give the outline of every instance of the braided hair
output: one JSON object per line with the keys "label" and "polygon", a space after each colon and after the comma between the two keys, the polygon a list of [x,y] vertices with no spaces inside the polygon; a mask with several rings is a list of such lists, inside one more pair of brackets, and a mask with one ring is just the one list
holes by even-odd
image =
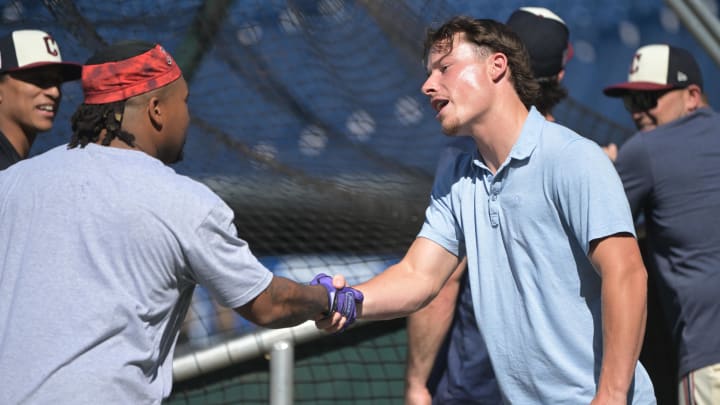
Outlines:
{"label": "braided hair", "polygon": [[[101,144],[106,146],[110,144],[113,139],[117,138],[124,142],[131,147],[135,147],[135,135],[121,129],[125,106],[127,99],[104,104],[81,104],[71,118],[73,134],[69,143],[68,148],[84,147],[89,143],[96,143],[104,132]],[[122,41],[97,52],[86,61],[85,65],[93,65],[119,61],[143,54],[154,47],[153,43],[141,41]]]}
{"label": "braided hair", "polygon": [[108,146],[115,137],[123,141],[131,147],[135,147],[135,136],[121,129],[122,120],[125,104],[125,100],[115,102],[106,104],[84,104],[80,105],[72,117],[72,126],[73,134],[69,144],[69,148],[73,148],[77,146],[84,147],[89,143],[96,143],[99,139],[102,132],[105,131],[105,135],[102,141],[102,145]]}

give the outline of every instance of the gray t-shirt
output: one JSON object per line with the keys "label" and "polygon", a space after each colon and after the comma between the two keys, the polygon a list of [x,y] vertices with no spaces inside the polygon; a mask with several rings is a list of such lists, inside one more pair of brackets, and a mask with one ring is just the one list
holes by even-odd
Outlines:
{"label": "gray t-shirt", "polygon": [[231,308],[244,305],[268,287],[273,275],[253,257],[246,243],[237,237],[231,209],[206,186],[181,175],[145,153],[90,144],[82,150],[59,147],[0,172],[0,314],[0,403],[142,404],[157,403],[171,392],[172,357],[179,328],[185,316],[196,282],[205,286],[218,302]]}

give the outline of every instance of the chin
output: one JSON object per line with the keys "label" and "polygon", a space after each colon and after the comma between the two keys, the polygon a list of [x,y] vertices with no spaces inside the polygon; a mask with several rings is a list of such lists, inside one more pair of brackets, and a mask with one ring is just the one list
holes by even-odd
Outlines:
{"label": "chin", "polygon": [[642,132],[645,132],[650,131],[656,128],[656,125],[653,125],[649,124],[647,125],[638,125],[638,130]]}
{"label": "chin", "polygon": [[443,125],[442,128],[442,132],[446,135],[451,137],[456,136],[459,134],[459,127],[457,126],[449,126]]}
{"label": "chin", "polygon": [[43,125],[39,125],[35,127],[35,131],[36,133],[40,133],[50,131],[53,127],[53,123],[51,122]]}

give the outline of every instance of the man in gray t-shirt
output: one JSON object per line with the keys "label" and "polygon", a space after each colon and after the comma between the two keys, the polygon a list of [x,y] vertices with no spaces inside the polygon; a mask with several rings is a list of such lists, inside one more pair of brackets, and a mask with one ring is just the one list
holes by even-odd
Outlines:
{"label": "man in gray t-shirt", "polygon": [[286,327],[332,313],[332,319],[351,324],[355,316],[355,306],[363,297],[351,288],[335,290],[329,276],[316,277],[308,287],[271,274],[251,253],[246,243],[237,236],[231,209],[209,189],[165,166],[179,159],[189,120],[187,104],[188,88],[177,65],[161,46],[140,42],[123,42],[100,51],[84,65],[82,82],[85,100],[73,117],[73,137],[69,144],[17,164],[0,173],[0,332],[0,403],[140,404],[158,403],[172,392],[172,357],[178,333],[196,284],[203,284],[221,304],[233,308],[245,318],[264,327]]}

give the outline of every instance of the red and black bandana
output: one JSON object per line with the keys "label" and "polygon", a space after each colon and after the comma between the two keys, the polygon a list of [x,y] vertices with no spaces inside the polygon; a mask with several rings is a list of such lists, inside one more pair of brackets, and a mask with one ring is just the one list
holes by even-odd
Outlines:
{"label": "red and black bandana", "polygon": [[121,61],[98,64],[84,65],[82,69],[82,84],[85,104],[104,104],[124,100],[164,86],[178,79],[183,73],[172,58],[159,44],[142,54]]}

